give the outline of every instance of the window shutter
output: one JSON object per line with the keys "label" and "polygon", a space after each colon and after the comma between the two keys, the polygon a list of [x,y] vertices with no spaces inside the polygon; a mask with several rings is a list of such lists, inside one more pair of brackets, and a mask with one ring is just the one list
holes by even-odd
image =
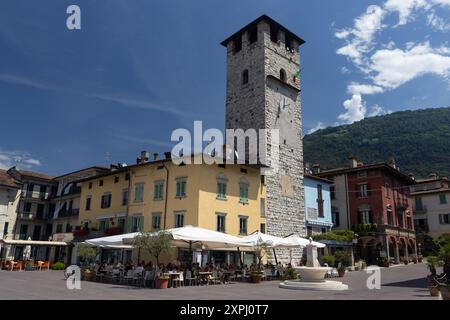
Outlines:
{"label": "window shutter", "polygon": [[355,193],[358,198],[362,197],[360,186],[361,185],[355,185]]}
{"label": "window shutter", "polygon": [[368,184],[366,185],[367,191],[367,196],[370,196],[371,191],[370,190],[370,185]]}
{"label": "window shutter", "polygon": [[371,224],[375,223],[373,221],[373,215],[372,211],[369,211],[369,223]]}
{"label": "window shutter", "polygon": [[357,217],[358,223],[358,224],[362,224],[362,212],[358,211]]}
{"label": "window shutter", "polygon": [[138,231],[141,231],[139,232],[143,231],[143,229],[144,217],[142,216],[138,218],[137,221],[137,227]]}
{"label": "window shutter", "polygon": [[444,218],[442,214],[440,214],[439,217],[439,222],[440,224],[444,224],[444,219],[442,218]]}
{"label": "window shutter", "polygon": [[127,233],[131,233],[132,231],[132,217],[128,217],[127,220]]}

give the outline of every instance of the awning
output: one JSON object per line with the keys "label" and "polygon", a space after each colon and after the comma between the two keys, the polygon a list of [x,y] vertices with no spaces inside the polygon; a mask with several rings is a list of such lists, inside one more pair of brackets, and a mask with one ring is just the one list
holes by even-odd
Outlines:
{"label": "awning", "polygon": [[257,246],[259,242],[260,244],[265,243],[268,247],[273,248],[289,248],[298,247],[299,245],[295,242],[292,241],[288,238],[283,238],[270,235],[256,231],[256,232],[250,235],[243,237],[242,239],[247,242],[253,246]]}
{"label": "awning", "polygon": [[[252,246],[249,242],[241,238],[223,233],[197,227],[189,226],[184,226],[186,227],[169,229],[164,231],[171,234],[173,238],[172,243],[173,246],[185,248],[192,247],[190,248],[212,249],[219,248],[223,249],[227,248],[248,247]],[[112,248],[127,245],[131,245],[132,240],[141,233],[137,232],[135,233],[124,234],[87,240],[84,243],[88,245],[106,248]]]}
{"label": "awning", "polygon": [[0,244],[11,245],[22,245],[47,246],[67,246],[68,244],[69,243],[57,241],[47,241],[27,240],[14,240],[0,239]]}
{"label": "awning", "polygon": [[306,245],[310,244],[310,243],[318,248],[322,248],[326,246],[325,244],[318,242],[309,240],[296,235],[292,235],[290,236],[285,238],[285,239],[289,239],[295,243],[297,243],[297,247],[298,246],[306,247]]}
{"label": "awning", "polygon": [[112,215],[106,215],[98,216],[97,215],[96,220],[101,220],[113,218],[115,217],[115,214],[110,214]]}

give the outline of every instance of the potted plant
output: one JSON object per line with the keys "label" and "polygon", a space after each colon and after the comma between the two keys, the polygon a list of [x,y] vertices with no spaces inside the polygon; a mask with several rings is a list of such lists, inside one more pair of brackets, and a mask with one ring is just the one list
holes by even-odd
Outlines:
{"label": "potted plant", "polygon": [[88,268],[85,268],[82,273],[83,277],[83,280],[88,281],[92,281],[93,275],[92,271]]}
{"label": "potted plant", "polygon": [[254,247],[254,253],[257,259],[257,263],[253,270],[251,271],[250,278],[250,282],[253,283],[257,283],[261,282],[262,278],[263,278],[264,274],[262,266],[262,262],[267,253],[268,249],[268,244],[263,241],[260,238]]}
{"label": "potted plant", "polygon": [[437,286],[441,294],[443,300],[450,300],[450,283],[446,282],[442,282],[444,283],[438,283]]}
{"label": "potted plant", "polygon": [[161,274],[157,276],[155,280],[155,288],[158,289],[168,289],[169,277],[170,276]]}
{"label": "potted plant", "polygon": [[78,257],[82,258],[83,261],[82,261],[84,265],[88,265],[91,260],[95,258],[97,255],[97,249],[94,247],[89,246],[85,245],[80,245],[78,246],[77,255]]}
{"label": "potted plant", "polygon": [[284,280],[294,280],[298,279],[298,275],[295,269],[291,267],[290,267],[286,269],[284,276]]}
{"label": "potted plant", "polygon": [[336,262],[338,266],[337,270],[340,277],[344,277],[346,269],[351,265],[351,253],[347,250],[337,250],[334,255],[335,259]]}
{"label": "potted plant", "polygon": [[[161,231],[157,233],[148,232],[137,235],[133,240],[133,247],[138,249],[142,252],[145,252],[152,256],[156,259],[156,265],[159,266],[159,258],[162,252],[168,253],[172,250],[171,243],[173,238],[171,234],[165,231]],[[168,275],[160,274],[155,280],[155,288],[161,289],[165,289],[168,287],[169,277]]]}
{"label": "potted plant", "polygon": [[338,273],[339,278],[340,277],[344,277],[346,271],[346,267],[344,265],[340,264],[337,269]]}
{"label": "potted plant", "polygon": [[409,262],[407,258],[404,258],[403,261],[404,264],[407,265],[409,264]]}

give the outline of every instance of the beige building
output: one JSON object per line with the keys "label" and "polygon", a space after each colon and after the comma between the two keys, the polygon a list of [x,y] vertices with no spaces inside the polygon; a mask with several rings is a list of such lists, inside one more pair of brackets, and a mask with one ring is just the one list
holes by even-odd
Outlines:
{"label": "beige building", "polygon": [[417,184],[411,186],[411,194],[414,199],[413,203],[414,209],[414,218],[415,226],[418,237],[423,241],[423,236],[427,235],[434,239],[438,238],[441,234],[450,234],[450,192],[449,181],[447,177],[440,177],[436,174],[431,174],[427,179],[417,180]]}
{"label": "beige building", "polygon": [[[149,160],[145,152],[136,165],[120,167],[113,171],[83,180],[81,187],[81,197],[79,221],[80,226],[74,231],[76,238],[93,237],[140,231],[151,231],[191,225],[239,236],[247,235],[259,230],[266,232],[265,180],[261,176],[259,167],[244,165],[193,164],[177,165],[172,162],[169,151],[164,159]],[[217,261],[224,258],[223,254],[215,252]]]}

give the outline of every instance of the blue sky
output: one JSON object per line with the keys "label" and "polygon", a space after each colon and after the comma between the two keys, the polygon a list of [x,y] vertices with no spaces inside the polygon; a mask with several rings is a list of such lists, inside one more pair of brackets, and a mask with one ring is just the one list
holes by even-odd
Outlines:
{"label": "blue sky", "polygon": [[[92,165],[105,165],[108,161],[133,163],[140,150],[162,153],[171,149],[170,134],[176,128],[192,128],[194,120],[202,120],[204,128],[223,128],[225,111],[225,49],[219,43],[244,25],[263,14],[267,14],[307,41],[301,48],[303,133],[327,126],[349,123],[371,116],[407,109],[450,106],[450,0],[315,1],[259,0],[178,0],[153,1],[135,0],[52,0],[28,1],[2,1],[0,8],[0,105],[1,114],[0,169],[16,164],[22,167],[57,175]],[[66,27],[66,9],[72,3],[81,7],[81,30],[69,31]]]}

